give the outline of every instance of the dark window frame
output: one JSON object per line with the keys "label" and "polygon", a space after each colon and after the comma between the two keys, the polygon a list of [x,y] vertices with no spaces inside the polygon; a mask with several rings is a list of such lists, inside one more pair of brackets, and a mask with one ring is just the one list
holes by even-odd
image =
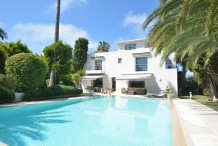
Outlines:
{"label": "dark window frame", "polygon": [[136,49],[136,43],[132,43],[134,44],[126,44],[125,46],[125,50],[132,50]]}
{"label": "dark window frame", "polygon": [[102,70],[102,60],[95,60],[95,70]]}
{"label": "dark window frame", "polygon": [[[139,57],[134,60],[136,60],[135,63],[135,71],[147,71],[148,69],[148,58],[146,57]],[[144,61],[141,59],[146,59]],[[140,62],[142,63],[139,63]]]}

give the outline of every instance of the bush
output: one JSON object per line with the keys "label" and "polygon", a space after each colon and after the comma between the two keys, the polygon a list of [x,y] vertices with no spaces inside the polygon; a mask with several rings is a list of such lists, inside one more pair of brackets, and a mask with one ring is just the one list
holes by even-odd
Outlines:
{"label": "bush", "polygon": [[15,90],[19,92],[21,92],[26,91],[30,89],[34,89],[37,87],[38,87],[45,82],[46,75],[47,71],[47,67],[45,63],[38,57],[30,53],[22,53],[14,55],[7,59],[6,64],[6,75],[15,78],[17,82]]}
{"label": "bush", "polygon": [[13,101],[15,96],[14,93],[15,92],[13,92],[8,89],[4,88],[5,87],[0,86],[0,102],[2,102]]}
{"label": "bush", "polygon": [[24,100],[32,100],[47,99],[51,97],[67,95],[78,95],[82,93],[82,90],[78,89],[74,86],[57,85],[55,85],[53,86],[49,88],[50,87],[35,89],[36,90],[31,90],[25,93],[24,98]]}
{"label": "bush", "polygon": [[4,87],[12,91],[15,91],[16,85],[16,79],[15,78],[11,76],[7,76],[7,77],[4,75],[0,74],[0,86]]}

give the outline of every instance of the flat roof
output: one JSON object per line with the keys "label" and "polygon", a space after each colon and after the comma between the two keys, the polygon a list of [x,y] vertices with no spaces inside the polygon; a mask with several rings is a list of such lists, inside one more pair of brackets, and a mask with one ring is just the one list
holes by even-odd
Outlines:
{"label": "flat roof", "polygon": [[138,39],[128,40],[117,42],[117,44],[129,43],[134,42],[145,41],[146,43],[146,39],[144,38],[140,38],[142,39]]}

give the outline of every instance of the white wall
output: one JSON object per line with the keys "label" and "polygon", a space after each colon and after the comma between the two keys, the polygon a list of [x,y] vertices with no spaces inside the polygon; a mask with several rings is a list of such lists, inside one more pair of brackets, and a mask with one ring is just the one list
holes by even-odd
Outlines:
{"label": "white wall", "polygon": [[[150,79],[145,81],[145,85],[148,90],[153,93],[158,93],[162,90],[164,90],[167,86],[175,89],[177,94],[178,91],[177,86],[177,70],[176,68],[170,69],[165,69],[165,63],[161,68],[160,65],[161,57],[160,55],[156,57],[150,52],[150,48],[143,48],[145,45],[144,41],[140,40],[139,39],[139,43],[137,43],[137,49],[133,50],[125,50],[125,43],[123,42],[117,45],[119,46],[118,51],[111,52],[97,53],[88,56],[86,64],[92,64],[94,67],[94,60],[98,58],[102,58],[103,62],[102,63],[104,70],[105,75],[103,79],[103,88],[112,87],[112,77],[118,77],[122,74],[126,74],[147,73],[151,73],[153,74]],[[148,58],[148,71],[138,72],[140,71],[135,71],[135,57],[132,55],[138,53],[136,54],[141,53],[145,56],[145,54]],[[122,87],[128,88],[128,82],[126,81],[116,81],[117,92],[120,93]],[[122,58],[122,62],[118,64],[118,58]],[[131,43],[127,42],[127,44],[131,44],[133,41],[129,42]],[[85,86],[86,82],[83,82],[84,86]],[[169,58],[172,59],[173,55]],[[90,58],[92,57],[90,56],[94,57],[96,58]]]}

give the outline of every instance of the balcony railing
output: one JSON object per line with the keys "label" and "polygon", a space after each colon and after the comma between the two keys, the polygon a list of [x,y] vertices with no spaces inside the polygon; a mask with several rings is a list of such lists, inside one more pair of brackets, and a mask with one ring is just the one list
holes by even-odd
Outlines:
{"label": "balcony railing", "polygon": [[145,64],[136,64],[136,71],[147,71],[147,65]]}
{"label": "balcony railing", "polygon": [[86,65],[84,69],[88,71],[93,70],[102,70],[103,71],[104,70],[104,66],[100,65]]}

